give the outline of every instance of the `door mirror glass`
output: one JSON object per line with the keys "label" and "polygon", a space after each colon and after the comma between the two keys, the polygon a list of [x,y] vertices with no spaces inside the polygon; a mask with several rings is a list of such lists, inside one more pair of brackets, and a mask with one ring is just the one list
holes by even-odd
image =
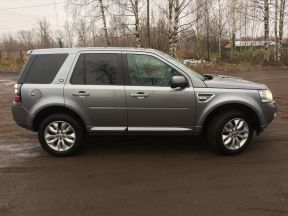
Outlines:
{"label": "door mirror glass", "polygon": [[188,82],[186,78],[182,76],[173,76],[171,82],[171,88],[179,88],[183,89],[187,87],[189,83]]}

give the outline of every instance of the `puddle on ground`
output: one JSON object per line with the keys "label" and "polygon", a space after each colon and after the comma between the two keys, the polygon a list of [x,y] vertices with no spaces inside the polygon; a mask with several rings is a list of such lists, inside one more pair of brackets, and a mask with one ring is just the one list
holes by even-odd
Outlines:
{"label": "puddle on ground", "polygon": [[12,140],[14,141],[13,143],[7,139],[0,139],[0,168],[1,168],[9,166],[14,162],[24,161],[26,159],[38,157],[42,155],[43,153],[40,146],[39,142],[35,139],[31,140],[32,139],[19,139],[18,141]]}

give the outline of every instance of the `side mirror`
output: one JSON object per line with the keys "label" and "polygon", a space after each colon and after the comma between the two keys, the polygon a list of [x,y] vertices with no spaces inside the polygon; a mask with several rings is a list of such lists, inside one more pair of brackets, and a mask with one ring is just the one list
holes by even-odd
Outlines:
{"label": "side mirror", "polygon": [[183,89],[187,87],[189,83],[188,82],[185,77],[181,76],[173,76],[171,82],[171,88],[176,89],[174,88],[179,88]]}

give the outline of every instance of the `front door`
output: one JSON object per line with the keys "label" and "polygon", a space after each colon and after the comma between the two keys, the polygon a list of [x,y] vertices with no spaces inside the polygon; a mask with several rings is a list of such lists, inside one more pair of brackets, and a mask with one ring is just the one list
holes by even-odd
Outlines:
{"label": "front door", "polygon": [[192,132],[194,126],[195,102],[195,96],[191,81],[186,89],[172,89],[170,86],[171,78],[174,76],[183,76],[188,80],[190,80],[188,76],[177,70],[162,59],[152,54],[138,54],[128,53],[122,56],[127,69],[125,89],[127,104],[128,126],[128,132],[183,132],[188,133]]}
{"label": "front door", "polygon": [[125,94],[123,82],[123,78],[121,58],[121,53],[95,53],[86,53],[80,54],[71,76],[64,89],[65,101],[65,105],[81,114],[90,132],[125,132],[127,128],[127,119]]}

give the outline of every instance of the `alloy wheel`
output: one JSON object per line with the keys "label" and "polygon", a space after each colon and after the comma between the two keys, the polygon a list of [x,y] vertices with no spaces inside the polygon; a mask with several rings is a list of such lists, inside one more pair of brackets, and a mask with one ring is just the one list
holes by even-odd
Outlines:
{"label": "alloy wheel", "polygon": [[225,147],[230,150],[236,150],[241,148],[247,142],[249,135],[249,128],[248,124],[244,119],[240,118],[235,118],[226,123],[225,125],[222,132],[222,141]]}
{"label": "alloy wheel", "polygon": [[50,148],[56,151],[66,151],[70,149],[74,144],[76,139],[76,135],[75,131],[72,126],[68,123],[64,121],[55,121],[47,125],[45,130],[44,137],[47,144]]}

